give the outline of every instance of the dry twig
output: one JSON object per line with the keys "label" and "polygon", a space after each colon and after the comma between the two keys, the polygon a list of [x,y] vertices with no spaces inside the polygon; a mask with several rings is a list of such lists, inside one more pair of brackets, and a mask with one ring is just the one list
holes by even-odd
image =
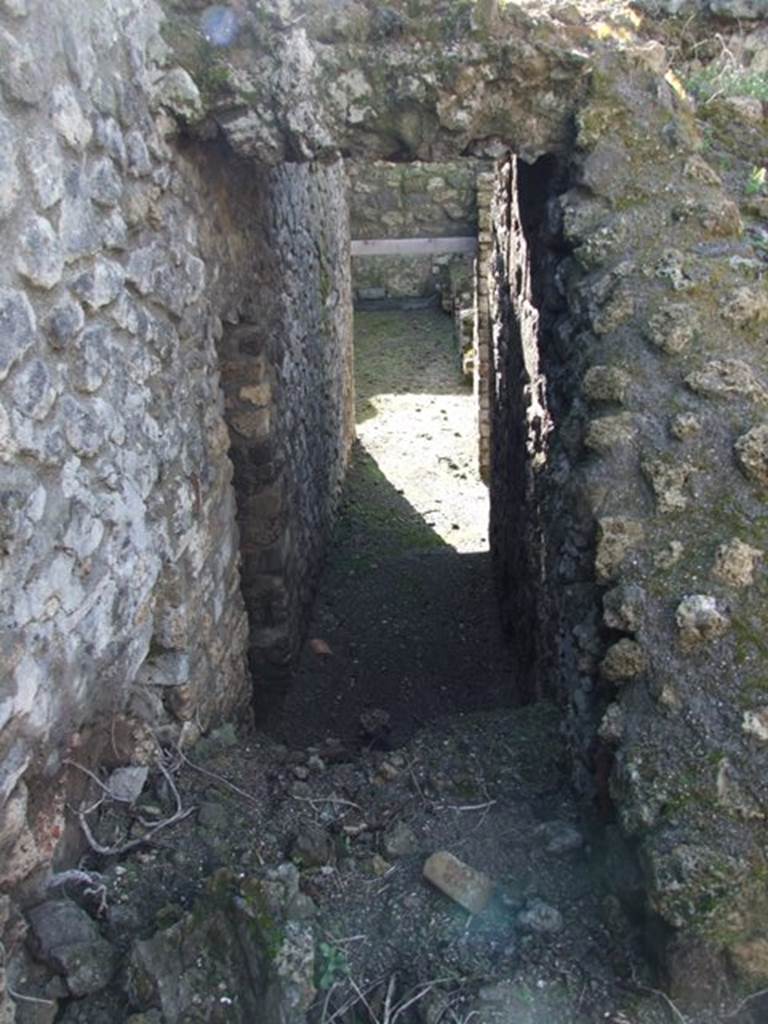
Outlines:
{"label": "dry twig", "polygon": [[[77,810],[73,809],[87,842],[93,851],[103,856],[112,856],[121,855],[151,841],[158,832],[187,818],[196,809],[192,807],[184,810],[181,798],[170,771],[163,763],[159,761],[158,768],[164,776],[172,792],[176,805],[176,810],[171,816],[159,822],[150,825],[145,835],[116,846],[106,846],[98,842],[93,833],[86,817],[99,808],[104,801],[104,795],[89,808]],[[68,761],[98,783],[108,796],[109,792],[94,773],[73,761]],[[142,825],[147,826],[144,820],[139,819]]]}

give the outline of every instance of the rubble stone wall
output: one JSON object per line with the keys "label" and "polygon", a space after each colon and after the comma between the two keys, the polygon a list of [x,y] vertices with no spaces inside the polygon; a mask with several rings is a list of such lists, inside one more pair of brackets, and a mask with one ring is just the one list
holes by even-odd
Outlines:
{"label": "rubble stone wall", "polygon": [[[477,232],[476,178],[485,165],[482,161],[466,159],[450,163],[401,163],[348,161],[351,232],[354,239],[417,238],[472,236]],[[352,257],[353,286],[358,299],[374,296],[402,297],[434,295],[447,285],[448,266],[456,257],[372,257]]]}
{"label": "rubble stone wall", "polygon": [[498,181],[492,220],[494,246],[490,267],[493,320],[491,419],[492,537],[512,634],[536,670],[533,691],[561,688],[578,782],[607,822],[622,870],[611,881],[655,921],[654,944],[666,937],[665,960],[673,990],[682,1000],[711,1004],[731,967],[752,987],[765,978],[765,820],[768,812],[764,642],[766,521],[762,511],[768,450],[765,422],[766,362],[762,349],[768,305],[761,262],[744,237],[739,207],[723,193],[719,176],[707,162],[685,105],[632,55],[600,60],[592,77],[592,94],[577,114],[578,131],[563,191],[530,226],[525,223],[530,195],[519,163],[505,166]]}
{"label": "rubble stone wall", "polygon": [[224,142],[187,140],[178,125],[201,100],[187,73],[167,64],[160,7],[144,0],[75,0],[55,5],[19,1],[0,5],[0,235],[4,254],[0,277],[0,885],[10,887],[50,860],[70,834],[63,804],[82,774],[64,761],[135,763],[153,758],[158,741],[187,744],[223,718],[247,714],[252,693],[246,666],[248,631],[241,585],[235,490],[240,503],[251,633],[258,647],[282,652],[294,642],[338,494],[351,429],[351,315],[345,187],[340,165],[290,165],[265,171],[237,159]]}

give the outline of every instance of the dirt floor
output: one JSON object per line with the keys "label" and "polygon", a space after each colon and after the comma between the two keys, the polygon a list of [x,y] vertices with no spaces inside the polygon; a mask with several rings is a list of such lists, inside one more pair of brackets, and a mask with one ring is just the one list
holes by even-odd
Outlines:
{"label": "dirt floor", "polygon": [[387,742],[398,745],[437,714],[509,705],[514,699],[514,658],[501,639],[492,585],[487,539],[488,493],[478,474],[475,398],[462,376],[450,318],[438,310],[357,314],[356,341],[358,436],[348,480],[346,496],[303,653],[288,685],[269,687],[258,702],[260,726],[284,743],[298,734],[315,743],[330,735],[353,744],[362,740],[360,715],[375,709],[388,717]]}
{"label": "dirt floor", "polygon": [[[255,1021],[227,948],[234,925],[217,933],[211,893],[234,895],[235,906],[257,907],[261,932],[276,935],[275,963],[284,934],[294,936],[295,975],[309,974],[308,1024],[658,1024],[683,1019],[656,986],[635,930],[605,883],[606,856],[570,787],[558,709],[545,703],[514,708],[514,658],[498,634],[485,542],[486,496],[476,477],[471,395],[461,381],[449,321],[435,311],[358,316],[360,437],[343,512],[299,668],[256,733],[223,728],[150,779],[134,805],[105,805],[97,830],[98,842],[117,846],[173,811],[177,800],[188,816],[127,856],[89,859],[82,866],[97,871],[86,890],[74,883],[66,891],[85,902],[112,948],[97,955],[120,961],[111,986],[95,995],[62,1003],[56,1020],[68,1024]],[[425,859],[445,850],[485,875],[493,887],[487,910],[472,914],[423,878]],[[262,902],[284,880],[292,881],[288,924],[279,933]],[[51,985],[31,970],[14,981],[18,990],[50,999]],[[43,1023],[42,1004],[27,1003],[21,1021]],[[278,1019],[294,1024],[305,1016],[294,1008]]]}

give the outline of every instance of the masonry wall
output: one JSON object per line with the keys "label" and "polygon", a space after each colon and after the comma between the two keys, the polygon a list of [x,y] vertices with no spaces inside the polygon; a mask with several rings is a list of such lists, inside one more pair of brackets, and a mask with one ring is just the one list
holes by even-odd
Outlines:
{"label": "masonry wall", "polygon": [[[391,163],[383,161],[348,161],[351,231],[354,239],[474,236],[477,232],[476,180],[486,163],[468,157],[454,162],[416,163]],[[435,257],[354,257],[352,261],[353,285],[357,297],[363,299],[376,296],[396,298],[434,296],[442,289],[448,290],[449,266],[454,263],[464,265],[469,276],[469,259],[449,256]]]}
{"label": "masonry wall", "polygon": [[[768,314],[765,283],[745,253],[739,209],[723,194],[717,174],[698,152],[695,130],[675,98],[631,57],[603,61],[593,80],[593,95],[577,116],[578,133],[565,181],[531,225],[524,222],[532,197],[518,163],[504,165],[497,181],[492,218],[493,246],[489,270],[492,318],[491,459],[492,537],[502,602],[511,637],[534,670],[533,692],[555,689],[565,708],[576,781],[591,801],[607,842],[608,883],[649,926],[675,995],[687,1003],[715,1004],[730,969],[751,989],[766,979],[765,887],[766,756],[764,654],[766,526],[760,509],[766,484],[765,358],[758,346]],[[645,186],[637,190],[639,166],[645,167]],[[613,92],[619,66],[623,87]]]}
{"label": "masonry wall", "polygon": [[[181,127],[201,98],[188,74],[166,64],[160,9],[151,3],[72,0],[52,7],[41,2],[0,4],[0,243],[5,254],[0,273],[0,883],[7,890],[58,856],[72,856],[77,831],[64,808],[83,780],[67,758],[86,766],[147,762],[160,742],[188,744],[225,717],[247,719],[252,695],[246,663],[249,633],[241,585],[236,490],[240,504],[252,646],[282,653],[294,644],[338,492],[351,432],[350,312],[345,195],[339,166],[261,169],[232,156],[225,143],[187,141]],[[265,585],[273,596],[258,604]]]}
{"label": "masonry wall", "polygon": [[346,181],[341,161],[329,164],[287,164],[263,173],[264,221],[251,293],[241,307],[237,324],[227,327],[221,344],[227,417],[230,426],[241,535],[243,591],[251,623],[249,649],[256,676],[286,668],[299,642],[341,490],[354,431],[351,292]]}

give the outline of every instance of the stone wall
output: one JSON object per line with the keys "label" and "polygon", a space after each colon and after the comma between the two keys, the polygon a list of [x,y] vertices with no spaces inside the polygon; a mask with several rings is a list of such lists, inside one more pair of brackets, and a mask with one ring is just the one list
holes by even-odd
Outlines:
{"label": "stone wall", "polygon": [[[343,474],[351,431],[351,316],[345,191],[340,166],[288,166],[266,171],[237,159],[222,141],[192,142],[178,127],[202,102],[189,75],[167,63],[160,8],[143,0],[74,0],[56,5],[20,1],[0,4],[0,237],[7,257],[0,268],[0,716],[0,883],[4,891],[77,848],[78,828],[65,813],[65,800],[79,800],[83,766],[145,762],[157,756],[158,742],[187,744],[225,717],[247,718],[252,691],[245,664],[248,631],[240,581],[235,489],[240,503],[252,645],[281,659],[296,639]],[[230,445],[237,469],[234,490]]]}
{"label": "stone wall", "polygon": [[[738,207],[722,193],[719,177],[702,156],[690,113],[644,64],[646,54],[601,59],[592,78],[592,96],[577,114],[578,134],[563,193],[526,226],[527,191],[518,167],[503,171],[494,204],[491,279],[495,313],[491,481],[497,566],[514,624],[526,593],[529,607],[513,635],[536,669],[535,690],[547,690],[557,678],[566,705],[576,776],[607,824],[605,835],[621,847],[608,858],[622,867],[611,883],[651,922],[676,997],[705,1005],[715,1002],[730,968],[752,989],[765,979],[765,819],[768,812],[764,672],[766,523],[761,510],[766,482],[766,355],[755,345],[763,335],[768,303],[759,261],[743,235]],[[523,511],[514,512],[522,490]]]}
{"label": "stone wall", "polygon": [[[429,163],[348,162],[351,231],[354,239],[435,238],[457,236],[475,236],[477,228],[476,177],[485,165],[482,161],[466,159],[450,163]],[[354,257],[352,261],[353,284],[357,298],[384,297],[398,298],[435,295],[449,289],[450,266],[455,262],[469,263],[468,258],[444,256],[434,257]]]}
{"label": "stone wall", "polygon": [[241,308],[238,324],[226,329],[222,345],[227,418],[230,425],[242,547],[243,589],[251,623],[250,650],[255,673],[284,668],[295,653],[338,502],[354,430],[350,261],[345,176],[340,162],[328,165],[290,164],[263,173],[262,193],[266,200],[264,233],[250,294]]}

